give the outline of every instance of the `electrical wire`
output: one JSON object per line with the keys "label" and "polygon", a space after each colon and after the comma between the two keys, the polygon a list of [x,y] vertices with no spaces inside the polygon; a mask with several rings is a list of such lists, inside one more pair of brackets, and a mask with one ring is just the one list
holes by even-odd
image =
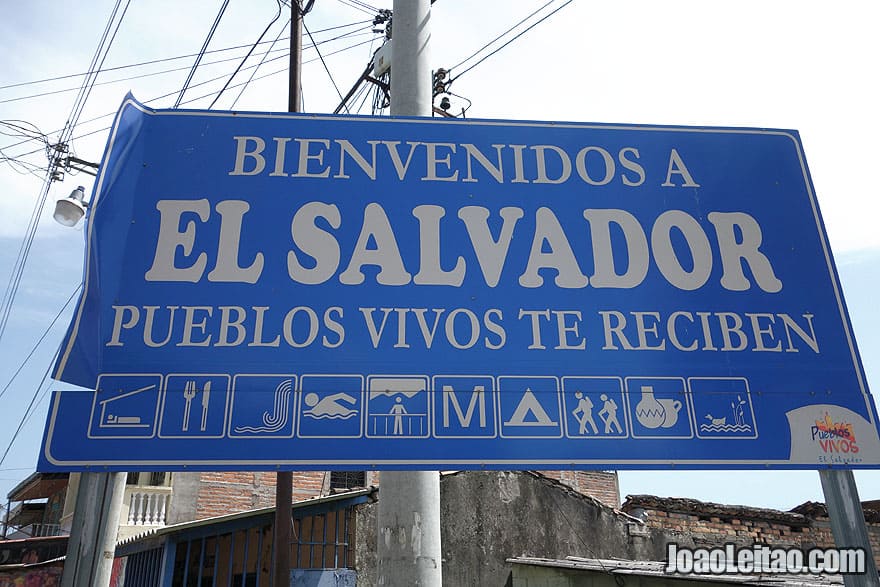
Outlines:
{"label": "electrical wire", "polygon": [[[366,40],[326,54],[325,57],[329,57],[370,43],[373,40]],[[76,136],[76,140],[110,130],[111,127],[107,126]],[[260,76],[253,78],[253,81],[257,81],[283,73],[289,70],[286,66],[285,68]],[[82,122],[81,124],[85,124],[113,116],[117,112],[111,112]],[[189,104],[214,95],[212,92],[204,95],[184,101],[181,105]],[[224,75],[190,86],[194,88],[227,77]],[[145,101],[152,102],[166,98],[177,93],[176,91],[156,97]],[[290,54],[286,54],[267,61],[267,63],[274,60],[286,58]],[[303,65],[320,60],[317,57],[303,62]],[[230,86],[230,89],[237,88],[246,82],[244,82]],[[21,156],[32,154],[39,151],[32,151]]]}
{"label": "electrical wire", "polygon": [[234,109],[238,101],[247,87],[254,77],[254,76],[262,65],[274,46],[279,40],[285,29],[291,24],[291,19],[288,19],[286,25],[280,29],[279,33],[268,49],[261,58],[259,63],[254,67],[247,81],[241,88],[235,99],[230,106],[229,109]]}
{"label": "electrical wire", "polygon": [[371,7],[365,8],[355,3],[351,0],[337,0],[342,4],[350,8],[352,8],[361,12],[373,15],[377,13],[379,10]]}
{"label": "electrical wire", "polygon": [[[108,85],[125,81],[128,81],[172,73],[191,69],[191,66],[180,67],[132,76],[119,78],[101,82],[96,82],[94,86]],[[77,90],[76,86],[70,88],[50,91],[7,99],[0,100],[0,104],[20,101],[64,93]],[[240,56],[233,57],[201,63],[202,67],[230,62],[240,60]],[[275,53],[288,50],[285,48],[270,50],[269,53]]]}
{"label": "electrical wire", "polygon": [[[336,40],[372,34],[366,31],[372,27],[370,25],[331,38],[318,41],[319,46]],[[326,54],[327,57],[373,42],[373,37],[369,40],[360,42]],[[113,111],[79,122],[81,126],[106,118],[114,116],[117,111]],[[198,87],[228,77],[225,74],[191,85],[190,88]],[[150,103],[175,95],[179,91],[175,90],[168,93],[145,100],[145,102]],[[75,137],[74,140],[90,136],[109,129],[109,126]],[[289,51],[281,55],[265,61],[267,63],[289,57]],[[15,155],[20,158],[40,152],[43,148]],[[181,104],[188,104],[203,98],[209,97],[214,94],[208,94],[195,99],[186,100]],[[8,145],[4,148],[15,147],[27,143],[30,139]],[[319,59],[314,58],[304,62],[304,64],[311,63]],[[310,44],[303,50],[309,50],[315,48]],[[255,66],[249,66],[242,69],[242,71],[247,71]],[[214,62],[219,63],[240,58],[235,58]],[[287,70],[284,69],[269,75],[274,75]],[[323,32],[341,27],[332,27]],[[235,88],[241,85],[237,84],[230,87]],[[269,76],[263,76],[255,79],[262,79]],[[280,49],[276,51],[286,51],[286,49]],[[179,71],[186,68],[174,70]]]}
{"label": "electrical wire", "polygon": [[257,40],[252,46],[246,55],[241,61],[239,65],[226,82],[207,109],[211,109],[216,103],[228,87],[252,53],[257,48],[258,44],[269,30],[273,24],[277,21],[281,14],[281,10],[282,6],[280,1],[277,1],[277,12],[275,16],[266,27]]}
{"label": "electrical wire", "polygon": [[[194,88],[206,85],[219,80],[227,78],[227,74],[223,74],[191,85],[190,88]],[[96,121],[114,116],[117,112],[113,111],[81,122],[80,125],[88,124]],[[78,135],[73,139],[76,140],[90,136],[109,130],[111,127],[107,126],[90,132]],[[149,99],[145,102],[153,102],[173,96],[179,92],[175,90]],[[181,105],[186,105],[215,94],[212,93],[189,99],[181,103]],[[267,63],[281,59],[285,59],[289,56],[289,52],[266,61]],[[39,149],[18,155],[19,158],[39,152],[43,149]],[[21,141],[10,146],[16,146],[22,144]],[[256,66],[249,66],[243,70],[247,70]],[[285,69],[275,73],[286,71],[286,67]],[[240,84],[231,87],[239,87]]]}
{"label": "electrical wire", "polygon": [[[93,64],[90,68],[90,74],[84,82],[82,91],[76,102],[69,118],[67,126],[63,132],[58,144],[67,144],[74,131],[99,73],[117,35],[119,28],[130,5],[131,0],[126,0],[126,4],[114,28],[109,40],[104,47],[104,40],[122,0],[117,0],[117,4],[112,14],[103,38],[93,59]],[[97,61],[100,55],[100,62]]]}
{"label": "electrical wire", "polygon": [[[323,66],[328,76],[340,99],[340,100],[344,100],[343,96],[333,76],[328,67],[320,50],[315,42],[313,36],[303,21],[303,27],[316,50]],[[349,114],[350,112],[346,105],[346,110]]]}
{"label": "electrical wire", "polygon": [[175,109],[179,106],[188,87],[210,43],[229,4],[229,0],[224,0],[220,8],[213,24],[209,30],[201,49],[196,58],[173,106]]}
{"label": "electrical wire", "polygon": [[374,12],[378,12],[379,8],[375,6],[367,3],[361,0],[347,0],[351,3],[359,5],[367,9],[374,11]]}
{"label": "electrical wire", "polygon": [[41,382],[37,387],[26,410],[21,419],[0,460],[0,466],[4,462],[10,451],[13,445],[30,416],[31,411],[36,405],[41,389],[48,379],[48,376],[52,366],[55,362],[61,348],[59,348],[54,355],[42,377]]}
{"label": "electrical wire", "polygon": [[[26,142],[34,140],[42,143],[44,149],[48,144],[48,138],[36,126],[29,122],[21,120],[14,119],[10,120],[0,120],[0,134],[11,137],[19,138],[24,137]],[[0,147],[0,162],[5,163],[16,173],[24,175],[33,175],[42,179],[42,173],[48,168],[25,160],[20,156],[10,156]]]}
{"label": "electrical wire", "polygon": [[[28,405],[0,460],[0,466],[4,462],[21,431],[36,411],[36,407],[40,405],[43,399],[51,388],[48,384],[41,394],[40,390],[47,382],[50,371],[56,360],[60,350],[60,345],[47,367]],[[82,287],[80,283],[72,293],[18,369],[0,393],[0,398],[4,394],[17,376],[52,329],[60,317],[65,311]]]}
{"label": "electrical wire", "polygon": [[[114,71],[139,67],[194,57],[199,53],[188,54],[164,58],[105,68],[102,70],[104,73]],[[77,73],[4,85],[0,85],[0,90],[61,80],[85,76],[88,73]],[[373,20],[364,20],[313,31],[317,34],[361,24],[371,24]],[[206,55],[250,47],[250,43],[211,50],[205,52]],[[178,71],[189,68],[188,66],[182,68],[168,71]],[[282,37],[281,41],[288,40],[290,37]],[[267,44],[271,41],[264,41],[260,44]]]}
{"label": "electrical wire", "polygon": [[65,303],[53,319],[44,332],[37,341],[34,346],[11,377],[7,383],[0,392],[1,399],[19,374],[23,369],[50,332],[56,323],[82,288],[82,284],[79,284],[74,290]]}
{"label": "electrical wire", "polygon": [[[24,120],[14,119],[8,120],[0,120],[0,133],[9,136],[22,136],[31,139],[41,140],[44,144],[48,142],[47,136],[43,133],[33,124]],[[1,129],[5,126],[10,132]]]}
{"label": "electrical wire", "polygon": [[366,84],[362,84],[354,96],[352,96],[351,101],[352,103],[356,103],[359,98],[363,97],[355,112],[360,113],[367,101],[370,97],[370,87]]}
{"label": "electrical wire", "polygon": [[33,163],[24,160],[19,157],[10,157],[0,148],[0,163],[6,163],[12,171],[21,175],[33,175],[41,179],[42,179],[42,175],[39,171],[47,171],[48,167],[43,167]]}
{"label": "electrical wire", "polygon": [[[48,395],[52,390],[53,385],[47,385],[37,400],[34,404],[30,412],[26,412],[26,415],[23,426],[26,426],[34,415],[38,412],[39,407],[42,405],[43,401]],[[53,359],[50,365],[54,365],[56,359]]]}
{"label": "electrical wire", "polygon": [[[500,46],[483,57],[447,82],[447,87],[454,81],[506,47],[539,24],[543,22],[573,2],[575,0],[567,0],[567,1],[520,32]],[[478,53],[511,31],[525,21],[532,17],[550,4],[553,0],[546,4],[497,37],[471,56],[450,69],[450,72],[471,59]]]}
{"label": "electrical wire", "polygon": [[[327,54],[327,57],[364,45],[370,42],[370,39],[338,50]],[[253,81],[256,81],[277,75],[288,71],[287,67],[261,76],[255,77]],[[211,97],[214,93],[210,93],[199,97],[191,99],[183,104],[194,102],[206,98]],[[314,58],[303,62],[304,65],[318,60],[318,58]],[[230,88],[235,88],[245,83],[246,82],[240,82],[242,83],[230,86]],[[95,132],[107,131],[110,127],[105,128]]]}
{"label": "electrical wire", "polygon": [[51,183],[51,169],[46,172],[41,191],[36,201],[25,232],[25,237],[22,242],[13,268],[13,272],[8,282],[0,307],[0,342],[5,333],[12,307],[17,293],[39,222],[41,211],[46,201]]}
{"label": "electrical wire", "polygon": [[551,4],[556,0],[549,0],[543,5],[504,31],[475,51],[469,56],[458,63],[448,68],[450,71],[456,69],[468,61],[472,59],[481,52],[531,18]]}

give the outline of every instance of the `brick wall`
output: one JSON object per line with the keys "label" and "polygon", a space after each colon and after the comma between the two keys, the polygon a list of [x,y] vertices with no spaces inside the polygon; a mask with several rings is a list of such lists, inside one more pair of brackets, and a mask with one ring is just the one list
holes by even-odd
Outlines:
{"label": "brick wall", "polygon": [[[212,472],[200,474],[196,510],[196,519],[200,519],[275,505],[275,472]],[[616,508],[620,506],[618,478],[616,472],[590,471],[541,471],[542,475],[559,481],[583,494],[592,496],[607,506]],[[329,493],[329,473],[317,471],[293,472],[293,499],[296,501]],[[380,473],[372,472],[367,475],[367,485],[379,485]]]}
{"label": "brick wall", "polygon": [[[196,518],[200,519],[275,505],[275,496],[276,474],[272,472],[208,472],[200,474],[196,512]],[[293,477],[293,497],[295,501],[317,496],[328,491],[322,489],[326,481],[325,472],[294,472]]]}
{"label": "brick wall", "polygon": [[620,497],[618,477],[616,471],[578,471],[567,470],[563,471],[539,471],[540,475],[560,481],[582,494],[592,496],[606,506],[614,508],[620,508]]}
{"label": "brick wall", "polygon": [[[622,507],[624,511],[642,519],[648,527],[656,530],[658,535],[665,532],[670,539],[685,544],[701,547],[722,546],[728,542],[747,547],[757,543],[770,546],[791,547],[806,549],[817,547],[826,548],[835,546],[830,523],[824,508],[803,508],[805,514],[798,511],[801,506],[790,512],[768,509],[716,504],[678,498],[657,498],[653,496],[628,496]],[[866,523],[872,550],[880,567],[880,518],[873,512],[866,512]]]}

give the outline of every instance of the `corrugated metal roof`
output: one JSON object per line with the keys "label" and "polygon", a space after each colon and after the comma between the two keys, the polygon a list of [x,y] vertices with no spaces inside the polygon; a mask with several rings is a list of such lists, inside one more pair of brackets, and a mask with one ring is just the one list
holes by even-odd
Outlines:
{"label": "corrugated metal roof", "polygon": [[718,575],[665,573],[667,563],[660,561],[639,561],[616,559],[600,559],[569,556],[564,559],[551,559],[521,556],[507,559],[507,563],[574,570],[588,572],[609,573],[613,575],[629,575],[714,583],[723,583],[759,586],[800,587],[822,587],[843,585],[842,575],[827,574],[817,575],[773,573],[761,574],[726,574]]}

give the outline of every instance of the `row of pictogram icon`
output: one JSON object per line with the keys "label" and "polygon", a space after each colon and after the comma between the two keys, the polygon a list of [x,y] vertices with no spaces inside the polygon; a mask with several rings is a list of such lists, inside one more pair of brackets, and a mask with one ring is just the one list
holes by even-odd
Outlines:
{"label": "row of pictogram icon", "polygon": [[747,379],[739,377],[672,377],[448,375],[371,375],[325,374],[101,374],[89,424],[89,438],[216,438],[265,439],[270,438],[391,439],[460,438],[464,439],[527,438],[609,439],[638,438],[758,438],[755,416]]}

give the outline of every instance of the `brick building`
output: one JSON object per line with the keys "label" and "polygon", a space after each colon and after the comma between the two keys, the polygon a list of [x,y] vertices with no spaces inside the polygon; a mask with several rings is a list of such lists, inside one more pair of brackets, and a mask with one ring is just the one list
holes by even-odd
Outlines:
{"label": "brick building", "polygon": [[[715,547],[730,543],[741,546],[761,545],[804,549],[834,547],[834,542],[826,505],[815,502],[807,502],[787,511],[732,505],[727,505],[682,498],[666,498],[647,495],[628,496],[620,509],[644,523],[654,542],[665,544],[671,541],[690,547]],[[878,502],[862,502],[871,548],[880,567],[880,512],[870,508]],[[658,552],[659,560],[665,555]]]}
{"label": "brick building", "polygon": [[[174,473],[171,478],[172,489],[167,519],[169,524],[195,520],[265,507],[272,507],[275,503],[275,472],[211,472],[207,473]],[[368,471],[346,472],[312,472],[293,472],[293,500],[297,501],[349,489],[381,485],[381,473]],[[543,476],[557,480],[582,494],[593,497],[609,507],[616,508],[620,506],[619,486],[617,472],[567,471],[542,471]]]}

